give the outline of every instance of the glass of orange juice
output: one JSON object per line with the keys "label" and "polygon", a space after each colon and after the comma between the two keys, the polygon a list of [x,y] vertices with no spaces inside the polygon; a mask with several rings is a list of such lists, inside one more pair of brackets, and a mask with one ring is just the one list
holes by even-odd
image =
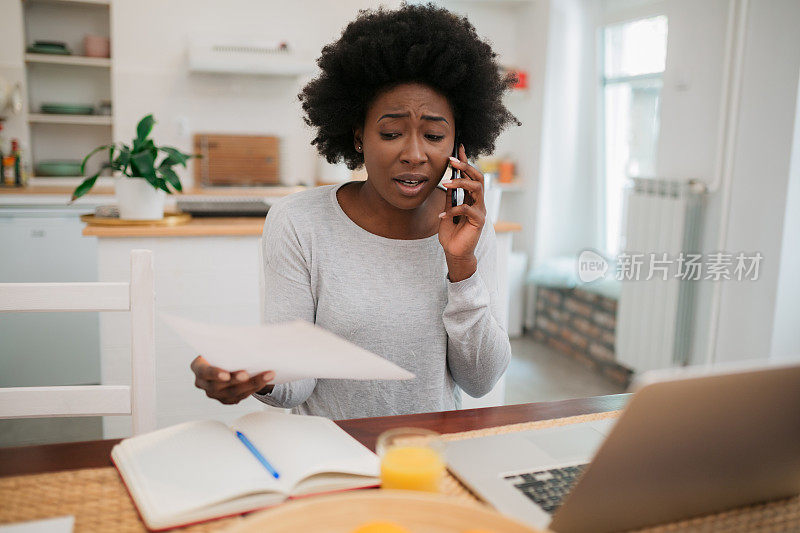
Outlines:
{"label": "glass of orange juice", "polygon": [[416,428],[397,428],[386,431],[379,436],[375,449],[381,460],[381,476],[382,488],[438,492],[445,472],[444,447],[438,433],[428,430]]}

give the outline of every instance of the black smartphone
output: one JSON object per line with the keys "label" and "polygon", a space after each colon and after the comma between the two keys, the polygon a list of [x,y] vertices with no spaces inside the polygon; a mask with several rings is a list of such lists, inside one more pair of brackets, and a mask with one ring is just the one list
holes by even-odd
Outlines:
{"label": "black smartphone", "polygon": [[[464,193],[463,189],[457,188],[452,190],[451,203],[451,207],[455,207],[463,203]],[[458,159],[458,153],[459,141],[456,133],[454,140],[453,158]],[[460,172],[451,166],[451,179],[458,179]],[[453,217],[453,224],[459,224],[459,216],[457,215]]]}

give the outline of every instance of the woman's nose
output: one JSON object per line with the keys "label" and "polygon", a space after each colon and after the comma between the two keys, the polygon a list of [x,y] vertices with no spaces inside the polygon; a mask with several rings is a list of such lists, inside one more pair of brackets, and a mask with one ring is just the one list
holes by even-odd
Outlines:
{"label": "woman's nose", "polygon": [[403,162],[414,165],[423,163],[427,161],[427,154],[425,153],[424,146],[422,139],[412,135],[406,137],[407,140],[404,146],[401,156]]}

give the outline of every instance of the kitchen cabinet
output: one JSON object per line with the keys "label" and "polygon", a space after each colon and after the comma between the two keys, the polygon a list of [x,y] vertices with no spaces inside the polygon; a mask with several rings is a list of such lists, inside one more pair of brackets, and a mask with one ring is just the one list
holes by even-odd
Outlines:
{"label": "kitchen cabinet", "polygon": [[[194,386],[194,377],[189,366],[197,354],[159,319],[159,313],[164,312],[196,320],[224,324],[254,325],[259,323],[258,264],[258,236],[198,236],[98,238],[96,260],[99,281],[120,281],[130,277],[130,250],[147,249],[153,251],[156,312],[155,318],[157,422],[159,428],[191,420],[214,419],[229,423],[241,415],[265,408],[264,404],[253,398],[248,398],[236,405],[224,405],[205,396],[204,392]],[[124,313],[104,313],[100,318],[100,358],[101,380],[104,385],[124,384],[130,381],[130,342],[128,318]],[[130,436],[130,416],[116,416],[103,419],[103,439]]]}
{"label": "kitchen cabinet", "polygon": [[[80,207],[66,208],[63,201],[51,203],[40,197],[29,199],[15,196],[16,204],[7,204],[11,197],[3,195],[0,199],[0,282],[64,282],[97,280],[97,242],[81,235],[83,224],[79,219],[80,214],[93,211],[94,207],[85,202]],[[2,313],[0,317],[0,387],[100,384],[99,313]],[[0,420],[0,445],[9,446],[35,443],[97,439],[101,437],[100,420],[92,418],[74,419],[44,419]]]}
{"label": "kitchen cabinet", "polygon": [[[74,385],[99,383],[99,326],[97,313],[8,313],[0,317],[0,358],[3,368],[0,372],[0,386]],[[48,282],[97,281],[96,241],[82,237],[82,224],[78,215],[87,212],[87,208],[71,208],[40,206],[0,207],[0,282]]]}

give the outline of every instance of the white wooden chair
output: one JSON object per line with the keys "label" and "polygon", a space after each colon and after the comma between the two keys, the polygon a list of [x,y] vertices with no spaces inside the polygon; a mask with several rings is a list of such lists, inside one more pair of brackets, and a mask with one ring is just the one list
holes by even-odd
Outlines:
{"label": "white wooden chair", "polygon": [[41,283],[0,283],[0,312],[63,312],[130,311],[132,385],[10,387],[0,388],[0,418],[69,417],[117,415],[131,415],[133,435],[156,430],[154,313],[155,306],[153,258],[151,250],[132,250],[131,255],[131,282]]}

